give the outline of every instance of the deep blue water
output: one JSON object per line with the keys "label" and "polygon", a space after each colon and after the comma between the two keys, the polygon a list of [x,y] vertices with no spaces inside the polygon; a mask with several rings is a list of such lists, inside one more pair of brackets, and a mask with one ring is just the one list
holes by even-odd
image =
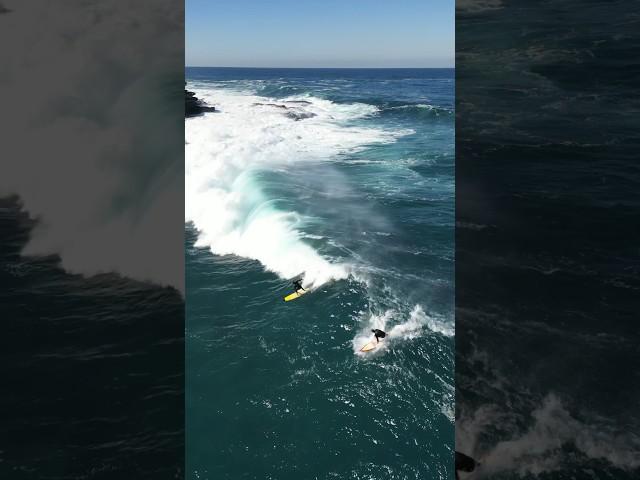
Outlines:
{"label": "deep blue water", "polygon": [[[421,69],[358,70],[186,68],[187,87],[219,111],[186,120],[186,231],[187,321],[186,344],[187,478],[220,479],[374,478],[378,479],[443,478],[452,477],[454,389],[453,381],[454,141],[454,71]],[[312,293],[287,304],[281,298],[292,290],[289,279],[300,274]],[[357,350],[371,338],[370,328],[383,328],[389,335],[381,347],[366,356]]]}

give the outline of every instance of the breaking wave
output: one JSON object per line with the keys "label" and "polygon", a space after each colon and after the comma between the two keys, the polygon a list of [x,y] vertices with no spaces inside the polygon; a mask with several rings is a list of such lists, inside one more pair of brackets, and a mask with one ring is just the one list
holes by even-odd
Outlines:
{"label": "breaking wave", "polygon": [[259,96],[247,91],[195,86],[196,95],[216,107],[220,111],[186,120],[185,171],[186,221],[192,222],[198,232],[197,246],[209,248],[216,255],[232,254],[258,261],[268,270],[284,278],[290,278],[304,272],[304,284],[314,288],[332,280],[347,278],[351,266],[324,257],[304,241],[305,235],[299,227],[306,220],[302,212],[282,210],[275,199],[265,193],[258,172],[298,166],[308,162],[325,161],[343,153],[358,151],[368,145],[394,142],[397,137],[412,132],[408,130],[392,131],[355,125],[352,121],[378,113],[377,107],[362,103],[341,104],[307,95],[282,99]]}

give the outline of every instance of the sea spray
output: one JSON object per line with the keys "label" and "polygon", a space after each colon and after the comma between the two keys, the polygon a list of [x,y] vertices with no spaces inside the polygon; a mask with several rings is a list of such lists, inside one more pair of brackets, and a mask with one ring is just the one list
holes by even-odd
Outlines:
{"label": "sea spray", "polygon": [[[415,305],[410,312],[408,317],[404,317],[398,312],[390,309],[379,315],[373,314],[370,315],[362,330],[357,333],[353,340],[353,346],[354,352],[359,353],[361,347],[373,338],[372,329],[378,329],[385,331],[387,335],[378,349],[381,350],[391,345],[404,341],[413,339],[422,336],[426,330],[432,333],[441,334],[451,338],[454,334],[454,327],[441,318],[426,313],[421,305]],[[400,322],[394,325],[394,319],[400,318]]]}
{"label": "sea spray", "polygon": [[[304,234],[295,226],[302,221],[300,212],[279,210],[264,193],[256,174],[263,169],[330,159],[342,153],[356,151],[366,145],[389,143],[409,131],[392,131],[348,125],[349,121],[377,113],[377,107],[359,103],[341,104],[309,96],[298,99],[276,100],[257,96],[247,92],[210,88],[196,89],[197,96],[215,104],[219,112],[187,120],[186,125],[185,168],[186,220],[193,223],[198,232],[197,246],[210,248],[217,255],[231,254],[257,260],[268,270],[287,279],[304,272],[304,284],[315,288],[331,280],[347,278],[350,265],[333,263],[304,242]],[[292,109],[309,115],[300,121],[285,114]]]}

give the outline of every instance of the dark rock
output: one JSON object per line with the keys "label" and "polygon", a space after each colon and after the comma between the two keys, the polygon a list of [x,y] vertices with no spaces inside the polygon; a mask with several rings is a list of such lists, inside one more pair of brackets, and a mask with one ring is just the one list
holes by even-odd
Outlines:
{"label": "dark rock", "polygon": [[[300,109],[300,107],[294,106],[289,107],[285,105],[272,103],[260,103],[258,102],[253,104],[253,106],[269,106],[274,107],[288,111],[284,114],[288,117],[296,121],[297,121],[316,116],[316,114],[310,112],[306,112]],[[310,102],[304,101],[287,101],[287,103],[304,104],[310,104]]]}
{"label": "dark rock", "polygon": [[215,107],[208,106],[201,100],[196,97],[194,92],[191,92],[185,89],[185,117],[191,117],[200,115],[206,112],[214,112],[216,111]]}
{"label": "dark rock", "polygon": [[316,114],[309,112],[296,112],[290,111],[286,113],[287,117],[294,119],[296,121],[302,120],[307,118],[311,118],[315,116],[316,116]]}
{"label": "dark rock", "polygon": [[272,103],[255,103],[252,105],[257,106],[271,106],[283,109],[288,109],[288,107],[284,105],[280,105]]}

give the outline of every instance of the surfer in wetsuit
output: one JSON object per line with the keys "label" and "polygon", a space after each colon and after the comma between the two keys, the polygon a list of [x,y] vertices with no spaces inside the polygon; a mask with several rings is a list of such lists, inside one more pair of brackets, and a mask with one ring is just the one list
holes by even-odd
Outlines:
{"label": "surfer in wetsuit", "polygon": [[387,334],[383,331],[379,329],[372,329],[373,334],[374,333],[376,340],[377,344],[379,342],[379,338],[384,338],[386,335]]}
{"label": "surfer in wetsuit", "polygon": [[302,286],[302,282],[299,278],[299,280],[295,280],[293,283],[293,285],[295,289],[295,291],[300,291],[300,290],[304,291],[305,290]]}

